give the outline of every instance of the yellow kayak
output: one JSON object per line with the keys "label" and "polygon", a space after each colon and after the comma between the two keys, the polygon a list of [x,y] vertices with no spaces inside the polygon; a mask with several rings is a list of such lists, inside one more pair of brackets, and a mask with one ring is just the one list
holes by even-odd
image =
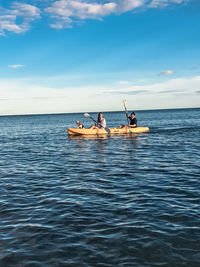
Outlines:
{"label": "yellow kayak", "polygon": [[[71,135],[97,135],[108,134],[108,132],[104,129],[91,129],[83,128],[85,129],[73,128],[68,128],[68,134]],[[109,128],[110,132],[110,134],[131,134],[149,132],[149,128],[147,127],[137,127],[133,128]]]}

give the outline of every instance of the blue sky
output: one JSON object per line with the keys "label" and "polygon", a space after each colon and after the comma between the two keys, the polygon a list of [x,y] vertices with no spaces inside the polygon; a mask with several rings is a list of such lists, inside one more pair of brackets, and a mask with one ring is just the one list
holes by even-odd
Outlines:
{"label": "blue sky", "polygon": [[23,0],[19,1],[5,0],[0,0],[0,115],[13,114],[55,113],[123,110],[122,100],[126,99],[130,110],[170,108],[200,107],[200,0],[193,0],[92,0]]}

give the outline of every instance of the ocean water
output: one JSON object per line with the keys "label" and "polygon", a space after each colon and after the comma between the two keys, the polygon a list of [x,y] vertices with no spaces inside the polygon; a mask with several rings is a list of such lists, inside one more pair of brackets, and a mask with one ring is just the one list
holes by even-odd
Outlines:
{"label": "ocean water", "polygon": [[[138,126],[150,126],[150,132],[144,134],[101,137],[68,137],[66,127],[75,127],[75,120],[81,120],[85,126],[90,126],[93,122],[81,114],[41,115],[29,116],[6,116],[0,117],[0,261],[0,267],[13,266],[17,267],[26,266],[168,266],[200,266],[200,109],[179,109],[175,110],[137,111]],[[124,112],[104,112],[108,126],[115,126],[126,122]]]}

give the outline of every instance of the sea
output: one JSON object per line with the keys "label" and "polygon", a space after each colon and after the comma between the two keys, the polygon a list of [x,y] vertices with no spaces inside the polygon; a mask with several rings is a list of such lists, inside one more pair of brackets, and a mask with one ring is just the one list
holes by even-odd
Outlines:
{"label": "sea", "polygon": [[[0,267],[19,267],[30,266],[35,267],[68,266],[85,267],[89,266],[110,267],[148,266],[163,267],[173,266],[200,267],[200,108],[195,109],[180,109],[135,111],[139,126],[146,126],[150,128],[149,133],[127,135],[75,137],[68,136],[67,127],[76,127],[76,121],[81,121],[85,127],[91,126],[93,122],[82,113],[45,115],[1,116],[0,121]],[[102,112],[108,127],[118,126],[126,123],[126,117],[123,111],[117,112]],[[92,117],[97,118],[97,113],[90,113]]]}

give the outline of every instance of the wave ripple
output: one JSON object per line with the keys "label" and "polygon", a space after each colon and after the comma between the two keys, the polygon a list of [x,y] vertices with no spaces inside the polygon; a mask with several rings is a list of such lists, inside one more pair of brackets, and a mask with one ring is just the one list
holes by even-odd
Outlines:
{"label": "wave ripple", "polygon": [[[7,117],[0,117],[1,134],[0,153],[0,171],[1,175],[0,184],[0,266],[122,266],[200,266],[200,186],[199,173],[200,151],[198,142],[200,122],[200,109],[193,110],[161,111],[138,112],[138,119],[152,129],[150,133],[133,136],[116,136],[104,138],[68,138],[64,128],[71,125],[78,114]],[[107,121],[114,121],[120,125],[124,113],[105,113]],[[184,129],[185,116],[190,118],[190,124]],[[168,119],[173,116],[173,120]]]}

